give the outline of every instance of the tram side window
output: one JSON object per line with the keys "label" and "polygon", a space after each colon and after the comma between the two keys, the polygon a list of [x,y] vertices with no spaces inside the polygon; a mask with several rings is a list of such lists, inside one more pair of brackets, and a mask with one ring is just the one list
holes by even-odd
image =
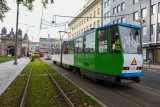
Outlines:
{"label": "tram side window", "polygon": [[74,54],[74,40],[70,41],[69,42],[69,52],[70,54]]}
{"label": "tram side window", "polygon": [[63,54],[69,54],[69,50],[67,49],[69,49],[69,45],[68,42],[64,42],[63,47]]}
{"label": "tram side window", "polygon": [[77,38],[75,41],[75,53],[78,54],[82,53],[83,51],[83,43],[82,39],[83,41],[82,36],[81,38]]}
{"label": "tram side window", "polygon": [[55,54],[60,54],[60,47],[61,46],[57,45],[55,47],[54,53],[55,51]]}
{"label": "tram side window", "polygon": [[115,26],[111,27],[111,46],[110,51],[113,53],[120,53],[121,51],[120,39],[118,31],[118,26]]}
{"label": "tram side window", "polygon": [[107,51],[107,39],[108,41],[107,37],[108,39],[107,29],[103,30],[98,31],[98,52],[101,53],[106,53]]}
{"label": "tram side window", "polygon": [[91,32],[93,33],[90,33],[86,35],[85,34],[84,41],[85,39],[84,43],[86,44],[84,44],[85,46],[84,50],[85,48],[85,53],[94,53],[95,51],[95,32]]}

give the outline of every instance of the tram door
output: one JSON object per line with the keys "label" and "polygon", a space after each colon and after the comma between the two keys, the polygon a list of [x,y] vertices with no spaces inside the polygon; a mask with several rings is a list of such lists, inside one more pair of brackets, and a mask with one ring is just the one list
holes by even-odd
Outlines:
{"label": "tram door", "polygon": [[110,62],[110,69],[112,73],[113,71],[113,74],[117,75],[118,72],[122,72],[121,71],[122,68],[121,68],[123,64],[123,57],[121,45],[121,41],[119,33],[119,26],[112,26],[110,29],[110,34],[109,32],[110,36],[109,34],[110,38],[109,36],[110,40],[110,52],[109,59],[113,61]]}
{"label": "tram door", "polygon": [[105,29],[98,30],[97,41],[98,42],[97,45],[97,49],[96,64],[96,70],[100,72],[101,73],[109,73],[108,67],[110,62],[109,57],[109,30],[107,28],[103,28]]}
{"label": "tram door", "polygon": [[118,26],[115,26],[111,27],[110,31],[110,35],[111,45],[110,50],[111,54],[116,54],[120,53],[121,47],[120,42],[120,38],[118,30]]}

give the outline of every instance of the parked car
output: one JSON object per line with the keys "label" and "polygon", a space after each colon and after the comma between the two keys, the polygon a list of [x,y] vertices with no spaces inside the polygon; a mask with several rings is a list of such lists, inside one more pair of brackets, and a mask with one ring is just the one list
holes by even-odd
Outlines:
{"label": "parked car", "polygon": [[49,54],[45,54],[44,57],[45,60],[51,60],[51,55]]}

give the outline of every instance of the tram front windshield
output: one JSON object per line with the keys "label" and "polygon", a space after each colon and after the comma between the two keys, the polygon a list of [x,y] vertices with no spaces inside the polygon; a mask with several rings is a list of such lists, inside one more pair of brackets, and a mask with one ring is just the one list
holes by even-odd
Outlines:
{"label": "tram front windshield", "polygon": [[119,30],[121,39],[121,42],[124,53],[129,54],[141,54],[141,47],[140,42],[141,44],[140,39],[140,30],[135,28],[126,27],[122,26],[119,26]]}

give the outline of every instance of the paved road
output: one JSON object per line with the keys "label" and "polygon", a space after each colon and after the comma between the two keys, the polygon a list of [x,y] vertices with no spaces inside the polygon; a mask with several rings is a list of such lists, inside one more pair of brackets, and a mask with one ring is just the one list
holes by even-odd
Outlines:
{"label": "paved road", "polygon": [[[121,85],[107,84],[94,82],[93,80],[89,79],[80,78],[79,76],[74,74],[70,71],[53,64],[52,61],[46,61],[51,65],[59,72],[63,75],[68,78],[84,90],[96,98],[100,101],[107,106],[112,107],[159,107],[160,103],[160,90],[156,90],[152,88],[144,86],[140,84],[135,84]],[[145,78],[148,78],[149,76],[148,77],[146,76]],[[145,80],[146,79],[142,80],[145,81]]]}
{"label": "paved road", "polygon": [[160,69],[146,68],[145,67],[143,71],[144,73],[144,78],[143,76],[142,80],[140,84],[142,85],[146,85],[145,86],[160,90]]}

